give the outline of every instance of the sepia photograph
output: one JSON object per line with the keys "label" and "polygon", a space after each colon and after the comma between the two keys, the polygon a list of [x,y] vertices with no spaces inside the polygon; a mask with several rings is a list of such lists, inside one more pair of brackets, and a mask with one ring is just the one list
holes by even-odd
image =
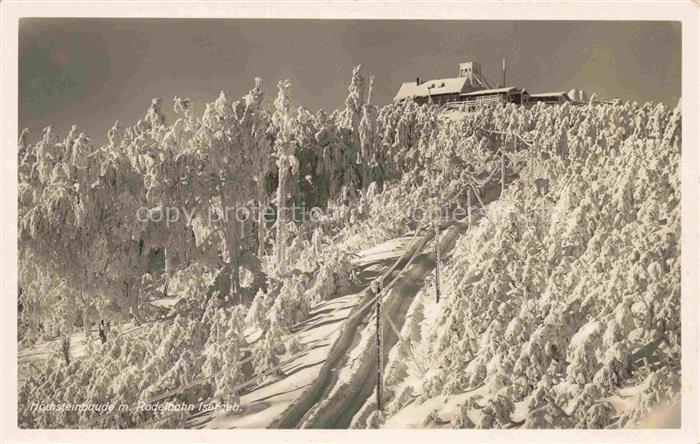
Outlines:
{"label": "sepia photograph", "polygon": [[679,430],[688,389],[682,335],[682,260],[682,182],[684,145],[683,22],[676,20],[596,20],[199,17],[37,16],[18,18],[16,101],[3,104],[17,114],[15,143],[3,152],[17,166],[13,173],[15,286],[5,295],[17,316],[10,334],[17,353],[3,358],[16,372],[16,427],[21,430],[228,429],[232,442],[240,429],[367,429],[538,430]]}

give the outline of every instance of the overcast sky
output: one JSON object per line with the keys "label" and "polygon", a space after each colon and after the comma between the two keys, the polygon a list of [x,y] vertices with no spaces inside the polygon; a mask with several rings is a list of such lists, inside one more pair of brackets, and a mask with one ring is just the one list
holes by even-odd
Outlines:
{"label": "overcast sky", "polygon": [[679,22],[483,21],[439,21],[172,19],[22,19],[19,24],[19,128],[31,128],[33,141],[49,123],[63,133],[74,123],[99,143],[116,119],[129,126],[142,116],[153,97],[160,97],[170,111],[174,95],[191,98],[198,112],[222,90],[235,100],[252,88],[254,76],[262,77],[267,100],[274,100],[276,81],[287,78],[292,81],[295,102],[311,110],[342,108],[353,66],[362,64],[365,75],[375,74],[374,104],[388,104],[403,81],[457,76],[458,62],[473,60],[481,63],[483,73],[492,84],[500,83],[501,58],[507,58],[507,83],[525,88],[531,93],[579,88],[599,96],[677,104],[681,89],[681,27]]}

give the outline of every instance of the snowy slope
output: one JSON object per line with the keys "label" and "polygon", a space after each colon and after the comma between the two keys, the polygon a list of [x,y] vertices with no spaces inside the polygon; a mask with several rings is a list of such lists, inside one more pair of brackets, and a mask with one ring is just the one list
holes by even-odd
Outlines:
{"label": "snowy slope", "polygon": [[193,427],[220,428],[264,428],[269,426],[309,384],[313,382],[328,353],[330,347],[338,336],[339,326],[347,316],[359,298],[355,293],[324,302],[315,307],[311,314],[311,318],[299,327],[305,327],[309,324],[314,324],[312,328],[301,333],[298,338],[299,342],[308,349],[307,353],[287,363],[282,369],[285,375],[282,379],[270,378],[262,385],[241,396],[241,412],[222,412],[212,417],[196,418],[190,423]]}
{"label": "snowy slope", "polygon": [[[320,303],[312,309],[309,319],[297,326],[297,330],[303,329],[297,340],[308,349],[308,353],[290,361],[283,367],[284,377],[269,377],[263,384],[254,388],[241,396],[241,410],[237,412],[220,412],[191,419],[192,427],[219,428],[268,428],[316,380],[332,346],[339,336],[341,326],[360,299],[367,283],[365,280],[356,287],[359,291]],[[359,252],[354,264],[361,270],[360,279],[370,277],[382,272],[387,268],[387,262],[395,259],[401,255],[411,239],[410,235],[385,242],[369,249]]]}

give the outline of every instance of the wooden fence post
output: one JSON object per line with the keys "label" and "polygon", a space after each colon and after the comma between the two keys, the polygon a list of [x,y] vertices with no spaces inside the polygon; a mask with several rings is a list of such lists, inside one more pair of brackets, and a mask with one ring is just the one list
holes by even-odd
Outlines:
{"label": "wooden fence post", "polygon": [[376,393],[377,411],[383,411],[382,398],[382,355],[381,332],[381,289],[376,281],[373,284],[373,291],[376,297],[375,307],[376,309],[376,352],[377,375]]}
{"label": "wooden fence post", "polygon": [[500,161],[501,165],[501,196],[503,195],[505,187],[505,151],[506,143],[501,144],[501,157]]}
{"label": "wooden fence post", "polygon": [[439,273],[440,263],[440,249],[439,245],[440,239],[440,226],[439,215],[435,221],[435,258],[436,262],[435,267],[435,275],[436,279],[435,286],[435,291],[436,303],[439,303],[440,299]]}

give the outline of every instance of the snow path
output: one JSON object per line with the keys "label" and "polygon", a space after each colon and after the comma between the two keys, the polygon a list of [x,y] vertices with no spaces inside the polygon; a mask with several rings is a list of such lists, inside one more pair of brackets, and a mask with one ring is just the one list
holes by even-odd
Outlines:
{"label": "snow path", "polygon": [[[318,403],[309,409],[297,426],[308,428],[349,428],[354,416],[368,400],[374,391],[374,382],[376,378],[376,357],[373,345],[374,328],[366,326],[372,318],[366,317],[363,331],[358,339],[357,328],[353,332],[353,338],[344,348],[343,358],[339,363],[339,369],[323,389]],[[415,296],[423,286],[425,278],[431,273],[435,265],[434,258],[431,252],[422,252],[406,274],[400,278],[386,296],[382,304],[383,315],[391,317],[399,329],[403,325],[406,314]],[[459,235],[467,228],[463,225],[459,224],[450,228],[441,238],[441,250],[447,253],[454,245]],[[384,318],[382,324],[384,334],[383,339],[384,363],[389,352],[398,339]],[[350,345],[356,345],[349,354]]]}
{"label": "snow path", "polygon": [[395,259],[399,257],[411,243],[413,233],[409,233],[404,236],[386,241],[375,246],[358,253],[359,258],[354,263],[359,266],[368,265],[372,268],[376,268],[378,265],[371,265],[371,264],[390,259]]}
{"label": "snow path", "polygon": [[191,425],[195,427],[218,428],[265,428],[286,409],[315,378],[339,332],[338,326],[346,319],[357,299],[357,294],[351,294],[321,303],[312,311],[311,316],[302,326],[306,328],[310,322],[316,325],[300,334],[298,341],[308,349],[307,353],[289,362],[283,368],[285,378],[269,381],[240,397],[240,403],[242,410],[238,412],[220,412],[212,418],[201,417],[195,418]]}
{"label": "snow path", "polygon": [[193,417],[189,426],[200,428],[255,428],[278,427],[284,413],[294,410],[294,405],[305,405],[312,386],[322,372],[332,348],[336,342],[348,317],[361,302],[366,293],[365,288],[373,278],[383,272],[391,262],[403,254],[405,247],[411,240],[410,235],[385,242],[369,249],[360,252],[354,263],[360,270],[359,277],[363,282],[347,295],[341,296],[321,303],[313,308],[308,319],[294,329],[306,328],[311,324],[315,325],[299,335],[299,341],[308,347],[308,352],[286,364],[283,368],[285,376],[281,378],[269,379],[263,384],[242,395],[240,400],[241,412],[217,412]]}
{"label": "snow path", "polygon": [[[19,364],[43,360],[47,359],[53,353],[58,353],[60,356],[61,338],[57,338],[36,344],[30,347],[18,351],[17,355]],[[86,342],[84,332],[75,332],[70,335],[70,350],[71,356],[82,356],[85,351]],[[99,337],[95,340],[96,335],[93,333],[93,342],[95,345],[99,344]]]}
{"label": "snow path", "polygon": [[[316,379],[312,385],[287,409],[281,417],[271,425],[275,428],[293,428],[300,427],[302,423],[314,408],[328,398],[328,391],[333,385],[337,377],[337,370],[343,366],[348,357],[349,352],[358,339],[358,333],[368,321],[368,315],[372,310],[371,302],[374,297],[366,286],[361,293],[361,298],[354,308],[350,319],[343,324],[342,329]],[[411,237],[405,237],[403,241],[391,240],[383,243],[381,247],[376,247],[366,250],[364,254],[360,254],[360,262],[364,265],[360,275],[367,286],[376,277],[382,274],[392,264],[396,262],[398,257],[399,265],[396,270],[400,269],[414,253],[414,248],[401,251],[396,249],[403,242],[408,242]]]}
{"label": "snow path", "polygon": [[[429,399],[422,403],[415,399],[402,406],[405,402],[405,396],[420,390],[424,376],[431,374],[435,369],[423,368],[423,375],[415,363],[407,361],[398,342],[389,353],[390,361],[385,365],[391,374],[390,379],[394,384],[384,386],[390,398],[385,411],[385,422],[381,427],[388,428],[407,427],[411,428],[424,427],[423,421],[430,412],[437,410],[442,425],[431,427],[447,426],[464,402],[471,397],[480,397],[487,391],[483,387],[452,396],[439,396]],[[442,310],[441,304],[434,300],[434,283],[424,287],[409,310],[405,325],[400,330],[403,338],[410,338],[416,358],[423,367],[430,362],[431,336]],[[482,200],[487,207],[500,197],[500,183],[482,190]],[[375,407],[374,403],[368,403],[364,406],[365,416],[355,418],[359,426]],[[441,247],[443,266],[447,266],[451,260],[453,244],[449,251]],[[474,211],[472,215],[472,226],[477,226],[485,216],[482,211]],[[471,421],[478,421],[481,416],[481,410],[470,412]]]}
{"label": "snow path", "polygon": [[[24,365],[33,365],[48,360],[53,355],[62,360],[61,345],[61,337],[38,343],[30,347],[18,351],[17,355],[18,371],[18,384],[20,385],[25,381],[27,374],[20,367]],[[69,335],[70,341],[70,354],[71,358],[80,358],[86,354],[87,342],[83,331],[78,331]],[[98,328],[93,326],[92,331],[92,345],[96,349],[101,345]]]}

